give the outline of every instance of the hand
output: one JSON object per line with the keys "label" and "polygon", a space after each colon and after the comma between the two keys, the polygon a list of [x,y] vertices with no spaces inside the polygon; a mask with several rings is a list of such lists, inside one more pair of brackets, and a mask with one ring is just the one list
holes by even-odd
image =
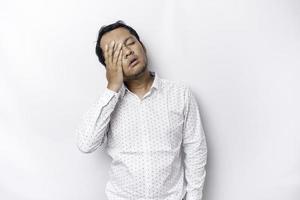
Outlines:
{"label": "hand", "polygon": [[105,44],[105,50],[104,54],[106,67],[106,77],[108,81],[108,83],[107,88],[112,90],[116,92],[121,88],[123,81],[123,70],[122,61],[123,55],[122,46],[124,46],[120,43],[115,45],[115,41],[113,41],[109,43],[109,45]]}

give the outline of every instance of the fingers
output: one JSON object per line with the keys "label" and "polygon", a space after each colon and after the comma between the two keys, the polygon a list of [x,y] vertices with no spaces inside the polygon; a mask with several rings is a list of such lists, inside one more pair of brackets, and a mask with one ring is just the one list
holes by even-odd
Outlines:
{"label": "fingers", "polygon": [[104,51],[104,59],[106,66],[109,66],[108,57],[108,46],[106,43]]}
{"label": "fingers", "polygon": [[123,69],[122,66],[122,60],[123,54],[123,50],[121,49],[119,54],[117,62],[117,66],[121,68],[122,69]]}
{"label": "fingers", "polygon": [[121,50],[123,45],[121,44],[123,43],[116,44],[115,41],[111,41],[110,43],[105,45],[104,55],[106,66],[116,66],[117,64],[119,65],[122,60]]}
{"label": "fingers", "polygon": [[115,41],[111,41],[113,42],[110,42],[109,46],[108,55],[109,62],[112,63],[113,61],[113,50],[115,43]]}
{"label": "fingers", "polygon": [[119,59],[119,55],[122,47],[122,44],[120,43],[118,44],[113,57],[114,57],[113,60],[114,65],[116,65]]}

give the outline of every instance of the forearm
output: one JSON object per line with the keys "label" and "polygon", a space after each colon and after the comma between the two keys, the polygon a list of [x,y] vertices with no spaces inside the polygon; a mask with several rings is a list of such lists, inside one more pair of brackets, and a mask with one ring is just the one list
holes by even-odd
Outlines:
{"label": "forearm", "polygon": [[104,92],[98,100],[85,114],[82,119],[81,123],[77,129],[77,146],[79,150],[85,153],[90,153],[96,150],[103,143],[105,135],[109,129],[109,125],[112,113],[115,108],[118,101],[119,93],[113,91],[106,88]]}

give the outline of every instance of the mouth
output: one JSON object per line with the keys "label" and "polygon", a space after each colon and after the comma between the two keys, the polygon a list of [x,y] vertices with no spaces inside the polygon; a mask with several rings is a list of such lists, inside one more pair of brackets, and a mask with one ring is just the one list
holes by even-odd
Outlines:
{"label": "mouth", "polygon": [[139,62],[137,58],[135,58],[131,60],[129,64],[129,67],[132,68],[133,67]]}

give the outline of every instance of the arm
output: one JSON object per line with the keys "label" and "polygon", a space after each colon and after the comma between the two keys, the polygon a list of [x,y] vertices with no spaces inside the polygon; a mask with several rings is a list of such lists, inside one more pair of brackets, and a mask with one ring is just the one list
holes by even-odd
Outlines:
{"label": "arm", "polygon": [[80,151],[84,153],[90,153],[96,150],[99,146],[103,144],[105,138],[109,127],[111,113],[112,113],[118,101],[120,94],[120,90],[116,92],[107,88],[106,87],[104,92],[97,101],[84,115],[81,122],[76,130],[77,140],[77,146]]}
{"label": "arm", "polygon": [[186,98],[185,113],[184,117],[185,117],[183,133],[183,143],[184,161],[185,175],[185,179],[187,183],[187,189],[186,200],[202,200],[202,192],[204,184],[206,173],[205,167],[207,159],[207,149],[205,135],[202,125],[200,113],[196,100],[189,88],[188,87],[186,94]]}

